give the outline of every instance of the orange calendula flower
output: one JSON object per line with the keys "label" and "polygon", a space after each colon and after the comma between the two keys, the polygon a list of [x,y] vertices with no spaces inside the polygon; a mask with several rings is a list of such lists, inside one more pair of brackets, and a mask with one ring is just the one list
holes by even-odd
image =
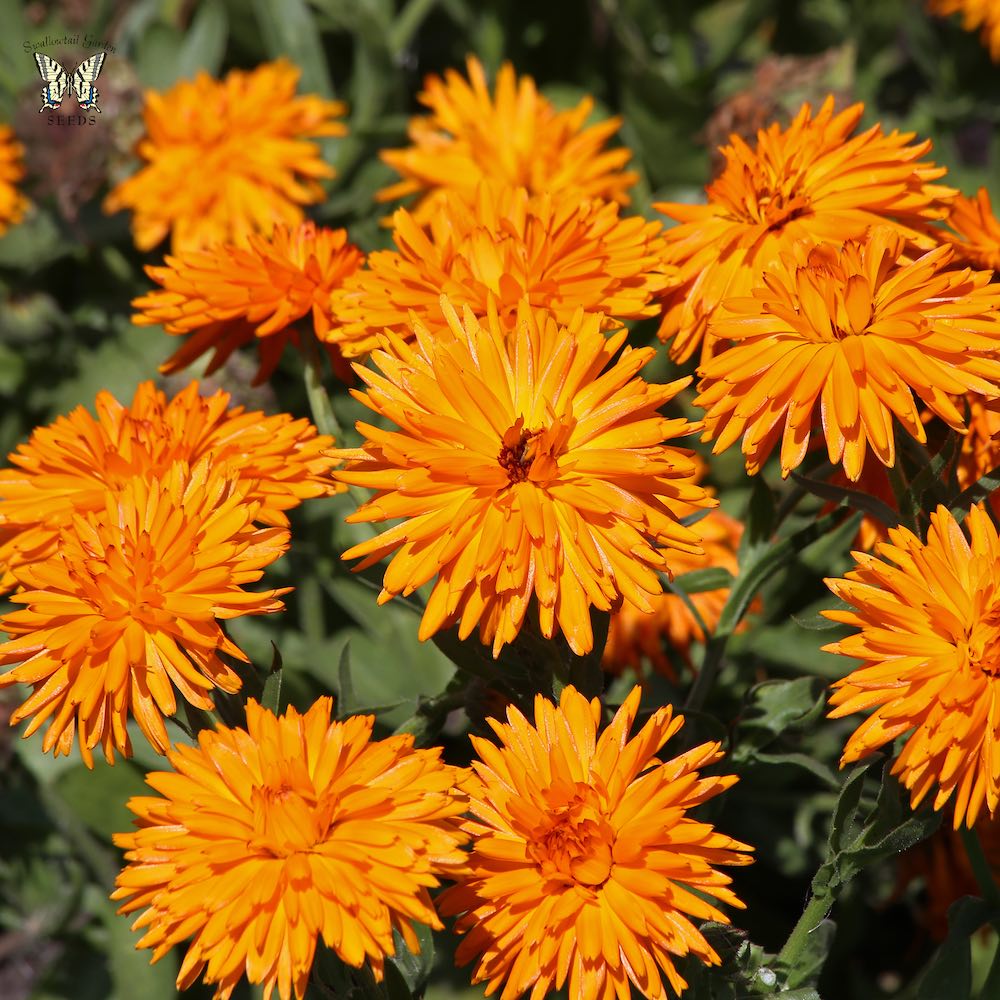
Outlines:
{"label": "orange calendula flower", "polygon": [[465,810],[465,796],[457,790],[456,770],[440,761],[440,748],[414,749],[410,734],[372,740],[374,716],[353,716],[342,722],[331,722],[332,699],[321,698],[303,715],[290,706],[280,718],[250,700],[246,728],[202,730],[197,747],[178,745],[167,755],[173,770],[148,774],[146,781],[159,795],[130,799],[128,806],[137,816],[138,831],[114,836],[128,863],[119,876],[111,899],[124,900],[120,914],[144,910],[132,927],[146,932],[137,946],[154,948],[153,962],[175,945],[191,938],[177,981],[178,990],[186,989],[200,976],[216,987],[215,1000],[228,1000],[244,973],[250,982],[262,984],[264,1000],[276,990],[281,1000],[304,996],[319,938],[351,967],[369,963],[377,981],[382,981],[385,956],[394,954],[393,930],[399,931],[411,951],[420,950],[412,922],[442,928],[427,890],[438,885],[438,874],[463,862],[464,836],[455,817]]}
{"label": "orange calendula flower", "polygon": [[162,477],[133,477],[118,490],[105,492],[102,510],[72,515],[51,557],[13,569],[19,591],[9,599],[26,607],[0,618],[0,628],[12,637],[0,646],[0,665],[21,664],[0,677],[0,690],[19,682],[31,685],[34,693],[12,714],[12,725],[32,716],[25,738],[50,719],[41,749],[68,755],[78,728],[80,753],[88,767],[93,765],[92,750],[100,744],[108,763],[114,763],[114,749],[127,758],[132,752],[126,725],[131,714],[156,751],[165,754],[169,744],[163,717],[177,713],[177,694],[199,709],[213,710],[210,690],[238,691],[242,681],[220,654],[247,662],[245,654],[224,635],[218,620],[283,610],[278,597],[289,589],[247,593],[242,585],[260,580],[264,568],[283,554],[289,541],[287,529],[253,525],[260,504],[249,500],[247,486],[221,476],[207,460],[192,468],[179,461]]}
{"label": "orange calendula flower", "polygon": [[[675,681],[676,672],[667,651],[667,646],[690,667],[690,648],[693,643],[706,641],[703,625],[711,631],[716,626],[729,594],[727,587],[688,595],[700,618],[700,622],[681,598],[673,593],[665,593],[652,599],[653,612],[649,615],[627,602],[612,616],[602,660],[604,670],[618,675],[628,668],[641,672],[643,661],[648,659],[654,670]],[[738,570],[736,554],[743,531],[743,524],[717,509],[692,525],[691,529],[699,538],[704,552],[700,555],[678,553],[671,560],[671,567],[675,575],[713,567],[726,569],[735,576]]]}
{"label": "orange calendula flower", "polygon": [[537,91],[531,76],[518,77],[508,62],[498,72],[494,97],[490,95],[482,65],[473,55],[467,58],[468,82],[456,70],[448,70],[443,78],[430,74],[419,99],[432,113],[412,118],[409,127],[410,147],[383,151],[379,156],[405,179],[377,193],[380,202],[414,194],[422,195],[413,212],[418,225],[432,221],[443,189],[452,189],[471,201],[481,180],[496,179],[506,185],[524,187],[534,194],[563,192],[579,199],[598,198],[628,204],[627,190],[636,182],[638,174],[621,170],[632,154],[625,148],[605,149],[605,145],[620,126],[620,119],[614,117],[586,127],[594,102],[587,97],[571,110],[559,111]]}
{"label": "orange calendula flower", "polygon": [[16,186],[24,177],[23,155],[24,151],[22,145],[17,141],[11,128],[6,125],[0,125],[0,236],[11,226],[21,220],[27,206],[27,201]]}
{"label": "orange calendula flower", "polygon": [[892,767],[917,805],[934,789],[933,808],[941,809],[954,797],[954,827],[974,824],[984,808],[993,817],[1000,801],[1000,757],[996,735],[1000,729],[1000,544],[996,530],[981,504],[972,508],[967,521],[969,538],[944,506],[932,514],[926,544],[904,527],[889,529],[889,541],[876,546],[877,556],[854,552],[857,567],[843,579],[827,579],[828,587],[856,610],[823,612],[828,618],[858,628],[858,632],[823,649],[862,660],[864,665],[833,685],[831,717],[837,718],[870,708],[875,710],[848,739],[840,764],[859,760],[907,733],[906,744]]}
{"label": "orange calendula flower", "polygon": [[[842,244],[845,240],[861,238],[872,224],[887,224],[923,250],[935,246],[939,240],[928,232],[927,222],[947,216],[947,201],[957,192],[932,183],[947,171],[921,159],[932,148],[929,140],[910,145],[913,133],[884,135],[879,124],[852,137],[864,109],[859,103],[836,115],[832,97],[826,100],[815,118],[806,103],[785,131],[776,123],[759,132],[753,150],[735,134],[722,150],[727,162],[722,174],[706,188],[708,204],[659,203],[655,207],[681,224],[664,232],[668,245],[665,262],[678,268],[676,279],[664,298],[664,316],[659,332],[663,341],[672,340],[671,355],[686,361],[703,342],[713,312],[728,297],[749,295],[764,270],[797,242]],[[704,352],[709,356],[720,333],[709,330]]]}
{"label": "orange calendula flower", "polygon": [[318,228],[310,221],[291,229],[277,224],[270,238],[248,235],[246,246],[220,245],[208,250],[193,250],[166,257],[166,266],[146,266],[146,272],[162,288],[133,300],[133,323],[142,326],[161,324],[167,333],[189,338],[159,369],[165,373],[175,373],[211,349],[214,353],[206,374],[214,373],[239,346],[257,341],[262,362],[253,384],[261,384],[271,376],[288,342],[299,343],[295,322],[309,315],[316,335],[323,340],[337,340],[331,329],[341,320],[335,319],[330,295],[362,264],[363,254],[348,241],[346,230]]}
{"label": "orange calendula flower", "polygon": [[606,730],[598,736],[601,704],[566,686],[557,706],[537,695],[534,726],[514,706],[507,709],[507,724],[489,719],[501,745],[471,737],[480,760],[473,760],[474,778],[466,783],[473,817],[465,826],[474,840],[468,864],[439,901],[442,914],[460,914],[455,930],[468,933],[455,954],[459,965],[476,959],[474,983],[487,982],[487,996],[504,984],[500,1000],[512,1000],[530,991],[531,1000],[540,1000],[568,983],[569,1000],[611,1000],[629,996],[630,983],[649,1000],[666,1000],[663,976],[677,994],[687,986],[672,959],[692,954],[707,964],[720,965],[719,957],[694,924],[699,920],[729,921],[715,903],[744,907],[717,866],[750,864],[750,848],[686,813],[735,784],[736,775],[701,777],[698,771],[724,757],[718,742],[705,743],[662,763],[655,754],[685,722],[668,706],[658,709],[632,740],[627,739],[639,707],[640,689],[634,688]]}
{"label": "orange calendula flower", "polygon": [[989,194],[985,188],[980,188],[973,199],[959,194],[952,203],[948,221],[950,227],[958,235],[943,234],[954,245],[958,255],[976,267],[1000,270],[1000,222],[993,213]]}
{"label": "orange calendula flower", "polygon": [[863,241],[850,241],[841,248],[800,245],[770,267],[751,297],[729,299],[711,328],[719,337],[736,341],[735,345],[702,365],[697,404],[705,409],[706,440],[713,439],[716,454],[741,438],[748,473],[756,474],[780,438],[780,461],[784,477],[801,463],[809,447],[818,402],[830,462],[841,463],[850,481],[859,480],[869,444],[883,466],[895,464],[894,417],[917,441],[927,441],[915,395],[951,428],[965,430],[964,418],[949,395],[976,392],[992,398],[1000,395],[1000,285],[989,285],[990,271],[948,270],[954,251],[941,245],[911,263],[904,258],[905,239],[891,229],[879,226]]}
{"label": "orange calendula flower", "polygon": [[192,81],[180,81],[164,93],[147,92],[143,114],[146,132],[136,149],[145,166],[112,190],[104,202],[105,212],[133,211],[133,239],[140,250],[150,250],[169,235],[174,253],[229,243],[244,245],[252,233],[269,234],[278,223],[292,228],[304,220],[302,206],[319,202],[324,196],[319,180],[333,176],[334,170],[321,159],[319,147],[312,138],[345,135],[346,127],[332,119],[345,113],[343,103],[295,94],[300,70],[282,59],[247,72],[234,69],[220,82],[200,71]]}
{"label": "orange calendula flower", "polygon": [[54,554],[58,533],[74,514],[104,510],[108,490],[117,490],[132,477],[163,476],[177,460],[194,465],[204,458],[247,485],[257,520],[269,525],[288,526],[286,511],[311,498],[328,495],[341,489],[327,474],[335,462],[329,452],[333,438],[318,435],[310,422],[283,414],[270,416],[230,406],[230,396],[221,390],[208,397],[199,396],[197,383],[191,383],[171,401],[149,381],[140,384],[128,408],[104,390],[95,400],[96,420],[82,405],[47,427],[36,428],[28,442],[9,455],[12,467],[0,470],[0,588],[13,586],[12,570],[20,564],[45,560]]}
{"label": "orange calendula flower", "polygon": [[928,8],[932,13],[942,16],[948,16],[956,13],[961,15],[963,29],[970,32],[979,29],[983,44],[987,47],[994,62],[1000,62],[1000,9],[995,0],[928,0]]}
{"label": "orange calendula flower", "polygon": [[439,299],[445,294],[456,309],[467,306],[480,318],[493,308],[508,328],[513,326],[521,298],[549,310],[560,323],[568,323],[577,309],[623,319],[657,315],[659,306],[650,302],[654,292],[663,287],[667,277],[658,270],[663,243],[659,225],[637,217],[621,219],[618,204],[548,195],[532,196],[524,189],[482,184],[472,205],[454,192],[444,191],[426,230],[404,209],[393,215],[395,250],[370,253],[367,267],[349,277],[332,305],[342,326],[334,335],[345,355],[364,355],[376,346],[379,334],[386,328],[405,338],[409,337],[413,319],[432,330],[446,325]]}
{"label": "orange calendula flower", "polygon": [[333,452],[350,465],[333,473],[341,482],[378,490],[376,496],[347,519],[350,523],[404,518],[403,522],[344,553],[344,559],[362,557],[361,570],[396,552],[384,575],[380,604],[436,579],[418,632],[421,640],[457,623],[463,639],[478,624],[482,642],[493,644],[494,656],[517,636],[534,593],[542,634],[551,638],[557,625],[577,655],[592,649],[590,606],[609,611],[624,598],[651,610],[650,597],[663,591],[658,572],[670,572],[670,551],[699,552],[697,536],[681,525],[667,504],[676,501],[715,506],[695,480],[692,453],[663,443],[697,428],[683,419],[664,419],[657,410],[689,383],[686,378],[667,385],[647,384],[635,375],[656,354],[652,348],[622,351],[627,331],[604,336],[601,316],[581,316],[566,329],[545,312],[523,305],[515,330],[508,334],[494,314],[482,325],[467,309],[462,322],[445,300],[443,308],[449,327],[433,334],[418,325],[413,346],[390,334],[386,348],[371,355],[381,374],[356,364],[355,370],[370,388],[354,395],[371,410],[396,422],[395,432],[358,422],[358,429],[367,439],[361,448]]}

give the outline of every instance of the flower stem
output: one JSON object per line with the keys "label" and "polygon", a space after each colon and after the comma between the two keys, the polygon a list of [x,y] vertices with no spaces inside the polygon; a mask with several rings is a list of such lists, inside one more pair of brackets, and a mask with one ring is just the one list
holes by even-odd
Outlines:
{"label": "flower stem", "polygon": [[324,384],[324,375],[318,342],[312,330],[299,327],[299,337],[303,354],[307,362],[304,372],[304,382],[314,422],[321,433],[333,436],[338,445],[342,445],[342,431],[332,406],[329,395]]}
{"label": "flower stem", "polygon": [[811,896],[804,910],[777,957],[778,964],[787,969],[794,969],[800,955],[808,946],[810,936],[820,928],[832,908],[833,901],[828,892],[822,892]]}

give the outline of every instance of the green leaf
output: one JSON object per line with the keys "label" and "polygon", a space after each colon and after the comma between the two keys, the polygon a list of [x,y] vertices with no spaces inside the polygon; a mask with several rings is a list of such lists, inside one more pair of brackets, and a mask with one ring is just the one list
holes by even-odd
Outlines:
{"label": "green leaf", "polygon": [[818,678],[804,677],[791,680],[769,680],[756,686],[748,693],[748,704],[740,723],[740,732],[749,731],[751,740],[758,746],[762,746],[790,728],[807,726],[821,717],[825,704],[825,686]]}
{"label": "green leaf", "polygon": [[909,485],[911,495],[910,502],[916,509],[924,513],[934,509],[938,503],[944,502],[947,495],[946,474],[954,470],[954,464],[960,452],[964,436],[950,429],[939,451],[928,459],[926,453],[920,444],[908,435],[903,436],[903,454],[907,456],[917,451],[915,473]]}
{"label": "green leaf", "polygon": [[730,571],[722,567],[708,567],[708,568],[693,570],[676,576],[672,582],[673,588],[688,595],[703,593],[730,587],[734,579]]}
{"label": "green leaf", "polygon": [[181,78],[178,69],[184,38],[183,34],[178,28],[160,21],[156,21],[145,28],[138,41],[135,52],[134,65],[138,77],[144,87],[156,90],[165,90]]}
{"label": "green leaf", "polygon": [[31,209],[21,223],[8,229],[0,239],[0,267],[14,269],[31,274],[39,271],[55,261],[72,253],[73,245],[63,237],[58,228],[48,214],[37,209]]}
{"label": "green leaf", "polygon": [[845,627],[840,623],[825,617],[824,611],[833,611],[852,610],[853,606],[831,594],[828,599],[823,601],[823,609],[816,613],[804,613],[800,615],[791,614],[791,619],[798,627],[810,631],[828,631]]}
{"label": "green leaf", "polygon": [[251,0],[251,6],[260,29],[261,36],[268,53],[271,58],[286,57],[301,69],[302,73],[299,85],[300,92],[328,97],[333,97],[333,89],[321,42],[321,37],[312,14],[304,0],[284,0],[279,4],[266,0]]}
{"label": "green leaf", "polygon": [[44,396],[45,405],[54,413],[67,413],[82,401],[92,407],[94,398],[100,390],[105,389],[123,403],[129,402],[139,383],[154,376],[159,362],[165,358],[170,348],[170,337],[159,335],[150,329],[132,326],[125,317],[114,317],[111,326],[112,331],[95,349],[79,355],[79,367],[76,375],[46,389]]}
{"label": "green leaf", "polygon": [[[731,588],[714,633],[706,645],[703,661],[686,703],[687,710],[700,710],[721,666],[727,643],[762,585],[776,572],[800,552],[822,538],[833,529],[843,529],[842,515],[836,511],[814,521],[791,535],[772,544],[767,542],[773,502],[766,488],[762,491],[755,486],[755,493],[751,499],[749,519],[756,524],[753,534],[757,539],[741,546],[739,573]],[[748,527],[744,532],[743,543],[751,533]]]}
{"label": "green leaf", "polygon": [[731,758],[734,762],[740,763],[744,762],[748,765],[758,764],[780,766],[794,766],[806,771],[819,779],[829,788],[838,792],[840,788],[840,781],[835,771],[821,761],[807,754],[795,752],[781,753],[768,753],[751,750],[743,753],[734,751]]}
{"label": "green leaf", "polygon": [[228,19],[224,5],[218,0],[209,0],[198,5],[177,58],[176,78],[192,78],[198,70],[203,70],[214,76],[218,74],[225,52],[228,33]]}
{"label": "green leaf", "polygon": [[917,1000],[950,1000],[972,996],[972,976],[970,938],[991,917],[991,909],[983,900],[971,897],[964,897],[952,904],[948,912],[948,934],[922,979],[917,994]]}
{"label": "green leaf", "polygon": [[968,515],[970,507],[988,498],[1000,488],[1000,467],[998,465],[948,502],[947,506],[960,523]]}
{"label": "green leaf", "polygon": [[260,704],[275,715],[280,714],[280,698],[282,682],[282,658],[278,647],[272,642],[273,655],[272,662],[264,682],[260,700]]}
{"label": "green leaf", "polygon": [[753,478],[753,484],[747,511],[744,521],[744,529],[738,553],[738,560],[741,567],[770,542],[776,525],[776,509],[774,496],[761,475]]}
{"label": "green leaf", "polygon": [[337,719],[343,719],[356,713],[357,698],[355,693],[351,667],[350,640],[344,642],[337,670]]}
{"label": "green leaf", "polygon": [[853,842],[857,835],[856,823],[867,772],[878,758],[873,757],[854,766],[848,774],[841,791],[833,816],[828,841],[829,852],[834,855],[841,851],[847,844]]}
{"label": "green leaf", "polygon": [[175,983],[179,965],[178,949],[173,949],[152,965],[150,961],[153,952],[145,949],[139,950],[136,946],[144,931],[132,931],[131,926],[136,916],[121,916],[116,913],[116,904],[105,897],[99,908],[99,913],[108,934],[108,959],[115,990],[110,1000],[132,1000],[137,997],[147,1000],[175,1000],[177,993]]}
{"label": "green leaf", "polygon": [[874,518],[887,527],[892,527],[899,523],[900,517],[898,512],[884,502],[860,490],[835,485],[801,475],[792,470],[791,475],[792,479],[810,493],[835,504],[844,504],[853,510],[860,511]]}
{"label": "green leaf", "polygon": [[392,932],[396,948],[395,953],[386,964],[399,972],[410,994],[422,994],[433,967],[435,953],[434,940],[431,928],[424,924],[412,923],[419,945],[419,953],[412,953],[397,930]]}
{"label": "green leaf", "polygon": [[148,793],[143,773],[128,760],[119,760],[113,767],[95,758],[95,768],[91,770],[81,763],[61,774],[53,783],[53,789],[79,819],[105,842],[109,842],[114,833],[131,829],[133,815],[125,804],[131,797]]}

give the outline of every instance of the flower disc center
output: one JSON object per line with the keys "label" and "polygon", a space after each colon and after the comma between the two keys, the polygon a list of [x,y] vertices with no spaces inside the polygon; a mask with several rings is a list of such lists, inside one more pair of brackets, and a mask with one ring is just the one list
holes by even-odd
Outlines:
{"label": "flower disc center", "polygon": [[593,887],[601,886],[610,875],[613,861],[614,831],[597,802],[595,790],[583,783],[578,783],[570,798],[550,810],[546,822],[538,826],[529,841],[528,852],[539,866],[544,876]]}
{"label": "flower disc center", "polygon": [[252,847],[279,859],[301,852],[308,852],[324,838],[326,824],[321,824],[316,804],[304,790],[293,788],[286,782],[276,786],[257,787],[252,790],[251,799],[254,835],[250,843]]}
{"label": "flower disc center", "polygon": [[540,431],[528,431],[524,429],[524,419],[519,417],[512,427],[505,432],[503,438],[503,445],[497,457],[498,463],[507,472],[509,483],[514,484],[525,481],[528,477],[534,457],[535,448],[534,441]]}

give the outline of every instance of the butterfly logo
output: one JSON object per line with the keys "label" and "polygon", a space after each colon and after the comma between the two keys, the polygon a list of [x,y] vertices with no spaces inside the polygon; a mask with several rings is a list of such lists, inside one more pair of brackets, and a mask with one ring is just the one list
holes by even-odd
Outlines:
{"label": "butterfly logo", "polygon": [[97,103],[100,93],[94,84],[101,70],[106,54],[103,50],[81,62],[69,77],[61,65],[50,57],[42,53],[35,53],[35,60],[45,85],[41,92],[43,105],[39,110],[39,114],[48,109],[58,109],[69,85],[77,99],[81,110],[101,110]]}

